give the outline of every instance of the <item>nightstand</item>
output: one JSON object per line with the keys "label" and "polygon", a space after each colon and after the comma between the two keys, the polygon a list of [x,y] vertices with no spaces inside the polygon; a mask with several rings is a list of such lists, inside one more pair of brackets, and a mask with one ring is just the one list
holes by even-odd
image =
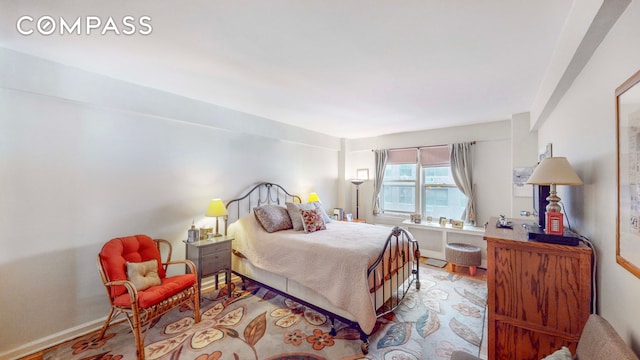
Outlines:
{"label": "nightstand", "polygon": [[353,222],[362,223],[366,223],[366,220],[364,219],[354,219],[350,221],[345,218],[341,221],[348,222]]}
{"label": "nightstand", "polygon": [[218,276],[220,272],[225,272],[225,282],[229,291],[229,296],[231,296],[231,242],[234,238],[223,236],[215,237],[210,240],[202,240],[191,243],[184,241],[186,245],[186,258],[194,262],[197,269],[197,278],[200,290],[202,286],[202,278],[215,275],[215,288],[218,289]]}

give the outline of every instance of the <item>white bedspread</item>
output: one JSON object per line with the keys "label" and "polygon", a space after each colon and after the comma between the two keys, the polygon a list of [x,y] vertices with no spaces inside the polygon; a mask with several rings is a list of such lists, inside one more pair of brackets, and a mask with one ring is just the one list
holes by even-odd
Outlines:
{"label": "white bedspread", "polygon": [[233,248],[245,255],[252,264],[260,268],[297,281],[325,296],[332,304],[352,314],[364,332],[370,334],[376,322],[376,314],[370,294],[367,270],[377,259],[391,231],[390,227],[366,224],[335,221],[326,224],[327,230],[306,234],[302,231],[286,230],[268,234],[257,221],[253,214],[248,214],[229,226],[228,233],[234,237]]}

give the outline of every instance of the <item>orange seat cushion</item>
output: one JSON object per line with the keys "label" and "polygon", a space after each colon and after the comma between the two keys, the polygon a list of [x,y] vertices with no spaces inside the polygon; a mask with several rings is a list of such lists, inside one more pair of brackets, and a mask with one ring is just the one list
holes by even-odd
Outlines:
{"label": "orange seat cushion", "polygon": [[[162,285],[154,286],[142,291],[138,291],[138,306],[144,308],[152,306],[174,295],[179,293],[193,285],[196,280],[195,274],[186,274],[163,278],[162,281]],[[129,294],[125,292],[114,299],[114,305],[124,307],[130,307],[131,302]]]}

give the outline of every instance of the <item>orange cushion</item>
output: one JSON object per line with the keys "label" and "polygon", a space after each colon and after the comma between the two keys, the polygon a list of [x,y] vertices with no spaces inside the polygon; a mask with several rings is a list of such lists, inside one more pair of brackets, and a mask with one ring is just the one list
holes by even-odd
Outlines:
{"label": "orange cushion", "polygon": [[[155,259],[159,265],[158,272],[160,279],[164,279],[166,276],[159,253],[154,241],[149,236],[143,235],[137,235],[112,239],[104,245],[99,255],[102,267],[108,280],[110,281],[123,280],[127,280],[126,267],[126,262],[141,262]],[[113,286],[111,289],[111,297],[114,298],[126,292],[125,286]]]}
{"label": "orange cushion", "polygon": [[[142,291],[138,291],[138,303],[139,307],[146,308],[154,305],[173,295],[177,294],[193,285],[196,280],[195,274],[186,274],[184,275],[178,275],[162,279],[162,284],[158,286],[154,286]],[[114,300],[114,306],[130,307],[131,300],[128,293],[117,296]]]}

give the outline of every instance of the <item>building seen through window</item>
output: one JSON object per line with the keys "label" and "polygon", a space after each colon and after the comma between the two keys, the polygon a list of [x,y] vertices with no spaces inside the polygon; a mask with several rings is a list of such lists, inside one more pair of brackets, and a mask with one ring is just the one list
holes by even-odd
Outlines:
{"label": "building seen through window", "polygon": [[431,216],[435,218],[444,217],[451,219],[460,219],[467,202],[467,198],[457,187],[451,175],[451,171],[450,167],[428,167],[423,169],[423,184],[422,188],[423,200],[422,214],[424,217]]}
{"label": "building seen through window", "polygon": [[416,164],[390,164],[386,166],[381,196],[381,200],[383,212],[389,214],[408,214],[415,213]]}

